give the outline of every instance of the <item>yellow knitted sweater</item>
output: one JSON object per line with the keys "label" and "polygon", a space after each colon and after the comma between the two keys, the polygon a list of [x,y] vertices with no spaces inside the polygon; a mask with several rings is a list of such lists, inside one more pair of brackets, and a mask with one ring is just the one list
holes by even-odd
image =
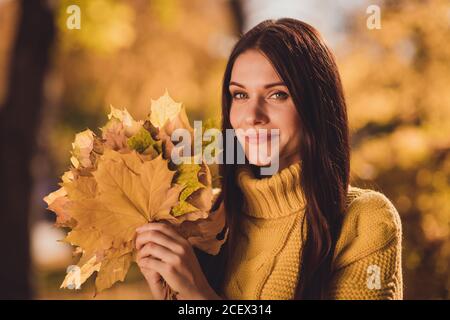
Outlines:
{"label": "yellow knitted sweater", "polygon": [[[248,166],[244,165],[237,170],[237,182],[243,192],[245,200],[241,221],[237,231],[238,242],[225,275],[224,295],[228,299],[293,299],[297,283],[299,279],[300,253],[302,242],[300,230],[301,220],[304,214],[304,200],[300,183],[301,167],[299,162],[288,166],[271,177],[256,178]],[[402,232],[400,219],[397,211],[388,198],[379,192],[350,186],[347,198],[347,209],[345,213],[341,233],[338,239],[333,260],[332,279],[328,299],[402,299],[403,291],[401,258]],[[307,236],[305,231],[303,239]]]}

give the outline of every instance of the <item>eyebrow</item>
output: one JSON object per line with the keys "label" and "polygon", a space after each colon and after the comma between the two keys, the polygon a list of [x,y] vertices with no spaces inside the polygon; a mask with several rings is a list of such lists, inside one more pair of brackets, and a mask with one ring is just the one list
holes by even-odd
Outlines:
{"label": "eyebrow", "polygon": [[[281,85],[282,86],[286,86],[286,84],[285,83],[281,81],[281,82],[270,83],[265,85],[264,86],[265,89],[272,87]],[[245,88],[245,86],[237,82],[233,81],[232,80],[229,84],[230,86],[233,85],[243,88]]]}

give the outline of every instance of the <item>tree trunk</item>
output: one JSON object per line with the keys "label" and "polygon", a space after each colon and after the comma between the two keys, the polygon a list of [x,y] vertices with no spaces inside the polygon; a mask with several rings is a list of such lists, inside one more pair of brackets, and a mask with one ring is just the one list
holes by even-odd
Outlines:
{"label": "tree trunk", "polygon": [[245,18],[243,10],[243,4],[242,0],[231,0],[230,2],[230,6],[233,16],[235,24],[235,31],[239,36],[243,33],[244,29]]}
{"label": "tree trunk", "polygon": [[2,256],[0,266],[0,299],[27,299],[32,298],[32,293],[30,281],[30,264],[28,215],[30,207],[30,196],[32,187],[31,162],[36,141],[35,140],[39,126],[40,111],[42,107],[43,97],[44,78],[48,66],[50,49],[55,33],[53,14],[46,1],[42,0],[22,0],[20,4],[20,15],[17,27],[18,28],[11,60],[5,104],[0,108],[0,199],[1,206],[0,217],[0,243],[2,247]]}

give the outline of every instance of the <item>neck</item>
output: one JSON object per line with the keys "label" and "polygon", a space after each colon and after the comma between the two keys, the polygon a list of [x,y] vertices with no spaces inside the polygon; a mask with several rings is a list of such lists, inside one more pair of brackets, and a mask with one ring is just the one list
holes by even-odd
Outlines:
{"label": "neck", "polygon": [[295,164],[299,162],[301,163],[301,158],[299,153],[297,152],[296,152],[292,154],[284,157],[281,157],[279,161],[279,167],[278,171],[282,171],[283,169],[287,168],[293,164]]}

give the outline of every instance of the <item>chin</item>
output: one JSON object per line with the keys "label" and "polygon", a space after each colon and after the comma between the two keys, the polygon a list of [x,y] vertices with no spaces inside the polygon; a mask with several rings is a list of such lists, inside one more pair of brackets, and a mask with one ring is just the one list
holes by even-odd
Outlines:
{"label": "chin", "polygon": [[249,163],[253,165],[262,167],[263,166],[268,166],[276,159],[272,159],[272,157],[262,156],[258,157],[255,155],[246,155],[247,159],[249,162]]}
{"label": "chin", "polygon": [[277,166],[279,162],[279,141],[269,143],[265,145],[251,144],[242,139],[239,139],[242,147],[244,145],[244,150],[245,156],[250,164],[260,167],[265,167],[274,165]]}

